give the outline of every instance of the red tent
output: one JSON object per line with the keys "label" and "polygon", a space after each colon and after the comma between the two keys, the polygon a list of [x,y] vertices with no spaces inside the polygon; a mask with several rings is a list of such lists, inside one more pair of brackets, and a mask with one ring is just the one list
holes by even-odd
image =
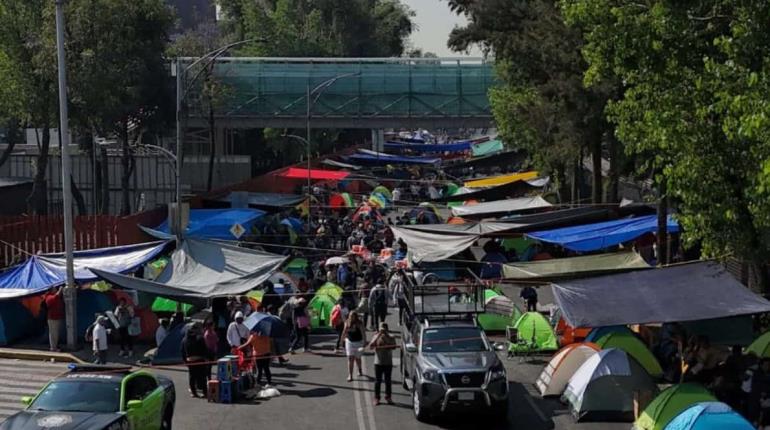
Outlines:
{"label": "red tent", "polygon": [[[313,180],[340,180],[344,179],[350,175],[350,172],[312,169],[310,172],[310,178]],[[283,177],[298,179],[308,179],[308,170],[306,169],[292,167],[279,175]]]}

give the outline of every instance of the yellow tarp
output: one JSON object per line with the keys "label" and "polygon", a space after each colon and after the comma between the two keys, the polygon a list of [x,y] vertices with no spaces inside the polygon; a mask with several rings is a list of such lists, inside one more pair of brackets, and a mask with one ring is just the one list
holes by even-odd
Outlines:
{"label": "yellow tarp", "polygon": [[529,172],[522,172],[514,174],[492,177],[473,181],[465,182],[464,186],[470,188],[477,188],[495,186],[506,184],[517,181],[534,179],[538,177],[538,171],[531,171]]}

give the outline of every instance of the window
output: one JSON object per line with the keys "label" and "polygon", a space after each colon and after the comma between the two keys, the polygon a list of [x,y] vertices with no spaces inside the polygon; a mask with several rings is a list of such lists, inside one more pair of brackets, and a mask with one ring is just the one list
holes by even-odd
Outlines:
{"label": "window", "polygon": [[41,392],[30,408],[32,410],[70,412],[82,412],[111,413],[119,410],[120,388],[119,384],[111,381],[75,380],[62,380],[52,382]]}
{"label": "window", "polygon": [[137,400],[142,400],[154,391],[158,386],[156,381],[153,377],[146,375],[136,375],[126,382],[126,401]]}
{"label": "window", "polygon": [[469,327],[465,328],[426,329],[424,332],[424,340],[421,351],[430,353],[445,352],[470,352],[485,351],[489,349],[478,328],[474,327]]}

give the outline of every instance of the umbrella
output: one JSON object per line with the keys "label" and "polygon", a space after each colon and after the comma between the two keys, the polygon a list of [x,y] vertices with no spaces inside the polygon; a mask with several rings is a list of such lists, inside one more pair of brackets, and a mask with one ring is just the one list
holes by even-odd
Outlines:
{"label": "umbrella", "polygon": [[281,355],[288,353],[290,346],[291,331],[287,325],[279,318],[273,315],[256,312],[250,315],[243,323],[251,332],[258,332],[262,335],[273,339],[274,349],[274,354]]}
{"label": "umbrella", "polygon": [[338,256],[336,257],[332,257],[328,259],[325,261],[324,265],[338,265],[348,263],[349,261],[347,257]]}
{"label": "umbrella", "polygon": [[392,200],[392,195],[390,191],[385,187],[381,185],[380,185],[373,189],[372,194],[381,194],[388,200]]}
{"label": "umbrella", "polygon": [[387,200],[385,199],[383,195],[378,193],[378,194],[372,194],[368,200],[368,203],[376,207],[385,208],[387,204]]}

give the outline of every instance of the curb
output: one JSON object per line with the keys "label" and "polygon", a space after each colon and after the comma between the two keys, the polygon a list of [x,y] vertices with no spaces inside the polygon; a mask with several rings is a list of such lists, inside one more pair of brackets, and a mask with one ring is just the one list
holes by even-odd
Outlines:
{"label": "curb", "polygon": [[71,354],[67,353],[43,351],[18,349],[0,348],[0,358],[4,358],[24,360],[44,361],[48,362],[73,363],[84,364],[86,362]]}

